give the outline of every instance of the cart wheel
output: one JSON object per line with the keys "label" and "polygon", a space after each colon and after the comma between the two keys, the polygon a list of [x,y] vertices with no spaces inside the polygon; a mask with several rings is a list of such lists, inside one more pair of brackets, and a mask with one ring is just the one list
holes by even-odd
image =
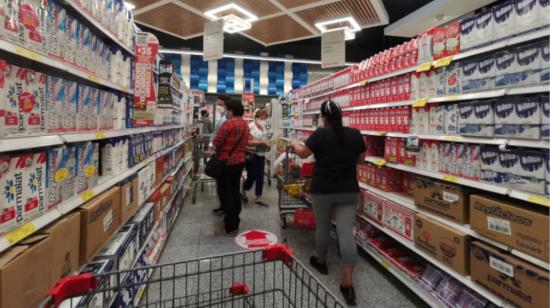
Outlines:
{"label": "cart wheel", "polygon": [[284,229],[286,229],[288,224],[287,225],[287,221],[286,216],[281,216],[281,227]]}

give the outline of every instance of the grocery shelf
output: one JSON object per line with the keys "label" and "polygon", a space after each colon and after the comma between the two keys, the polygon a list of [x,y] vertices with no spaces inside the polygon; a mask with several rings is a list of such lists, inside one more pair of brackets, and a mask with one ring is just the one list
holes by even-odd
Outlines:
{"label": "grocery shelf", "polygon": [[[512,248],[506,245],[487,238],[484,236],[471,229],[469,225],[465,225],[448,220],[428,210],[415,205],[413,198],[403,193],[391,192],[386,192],[371,186],[364,183],[359,183],[360,188],[368,191],[381,197],[398,204],[404,207],[426,216],[433,220],[445,225],[449,226],[459,231],[486,242],[496,247],[510,252],[520,258],[547,270],[550,270],[550,264],[539,259]],[[357,215],[363,219],[367,219],[368,218],[362,215]]]}
{"label": "grocery shelf", "polygon": [[40,135],[36,136],[26,136],[16,137],[10,138],[0,139],[0,152],[5,152],[30,149],[42,147],[46,147],[60,145],[64,143],[63,139],[58,135]]}
{"label": "grocery shelf", "polygon": [[16,243],[51,223],[51,222],[77,208],[89,200],[130,176],[137,173],[141,169],[158,158],[170,152],[187,141],[181,141],[176,144],[155,154],[131,168],[117,175],[104,179],[100,179],[95,187],[70,198],[59,205],[55,208],[41,215],[29,222],[0,236],[0,252],[4,251]]}
{"label": "grocery shelf", "polygon": [[488,300],[501,307],[512,307],[512,305],[491,291],[480,285],[472,281],[469,276],[465,276],[458,273],[432,256],[416,247],[413,243],[396,233],[382,226],[368,218],[363,216],[362,218],[364,219],[372,225],[409,249],[425,259],[432,264],[436,266],[466,286],[475,291]]}
{"label": "grocery shelf", "polygon": [[549,207],[550,207],[550,199],[549,197],[531,193],[517,190],[513,189],[510,189],[509,193],[508,193],[511,197],[544,206]]}
{"label": "grocery shelf", "polygon": [[440,97],[428,98],[427,102],[430,103],[449,102],[453,101],[457,101],[477,99],[483,99],[487,98],[500,97],[506,94],[507,89],[496,89],[494,90],[482,91],[445,96]]}
{"label": "grocery shelf", "polygon": [[399,269],[395,266],[377,251],[368,244],[363,244],[360,240],[356,239],[357,245],[360,247],[375,260],[384,268],[399,280],[412,291],[431,307],[445,307],[436,297],[432,296],[429,292],[424,289],[411,277]]}
{"label": "grocery shelf", "polygon": [[408,106],[412,104],[412,102],[408,100],[404,100],[406,101],[389,102],[385,103],[367,104],[359,106],[351,107],[344,107],[343,106],[342,111],[356,111],[372,109],[387,108],[403,106]]}
{"label": "grocery shelf", "polygon": [[506,144],[510,146],[525,147],[537,148],[548,149],[550,148],[550,141],[548,140],[534,140],[510,139]]}
{"label": "grocery shelf", "polygon": [[11,53],[30,60],[41,63],[55,69],[60,70],[79,78],[84,79],[97,85],[102,86],[128,94],[133,94],[133,92],[128,88],[120,86],[107,80],[101,78],[93,74],[89,73],[65,63],[63,61],[54,59],[13,43],[0,39],[0,50]]}
{"label": "grocery shelf", "polygon": [[303,115],[307,115],[320,114],[320,110],[316,110],[318,111],[307,111],[302,113]]}
{"label": "grocery shelf", "polygon": [[134,55],[134,51],[127,46],[123,44],[116,37],[112,32],[105,27],[92,16],[87,13],[73,0],[60,1],[73,9],[79,14],[81,18],[86,20],[94,27],[99,31],[109,38],[121,48],[125,50],[128,54]]}

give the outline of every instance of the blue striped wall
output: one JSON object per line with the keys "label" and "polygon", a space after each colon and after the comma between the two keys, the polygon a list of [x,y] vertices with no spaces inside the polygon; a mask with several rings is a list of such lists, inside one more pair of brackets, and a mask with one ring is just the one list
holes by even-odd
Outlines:
{"label": "blue striped wall", "polygon": [[[253,60],[249,60],[245,59],[243,62],[243,66],[245,85],[245,92],[254,92],[255,94],[259,94],[260,86],[260,61]],[[254,80],[253,89],[249,89],[251,84],[250,80]]]}
{"label": "blue striped wall", "polygon": [[201,56],[191,56],[190,88],[193,89],[203,90],[201,91],[207,92],[208,88],[208,62],[203,61]]}
{"label": "blue striped wall", "polygon": [[280,62],[269,62],[268,77],[268,95],[280,95],[284,94],[284,82],[285,68],[284,63]]}
{"label": "blue striped wall", "polygon": [[295,89],[303,87],[307,85],[308,79],[308,67],[306,64],[300,63],[293,63],[292,66],[293,77],[292,80],[292,89]]}
{"label": "blue striped wall", "polygon": [[217,93],[226,93],[230,94],[234,93],[235,71],[235,60],[231,58],[224,59],[218,60],[218,65],[217,88]]}

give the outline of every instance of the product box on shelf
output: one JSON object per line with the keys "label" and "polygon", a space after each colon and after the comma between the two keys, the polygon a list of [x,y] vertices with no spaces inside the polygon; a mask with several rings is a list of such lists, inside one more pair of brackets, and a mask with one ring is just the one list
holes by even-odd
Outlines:
{"label": "product box on shelf", "polygon": [[477,32],[477,37],[478,39],[476,43],[479,44],[483,42],[490,41],[494,40],[494,19],[491,8],[477,14],[476,15],[476,27],[475,31]]}
{"label": "product box on shelf", "polygon": [[468,245],[469,237],[465,234],[455,229],[435,221],[422,214],[418,213],[415,216],[414,238],[415,246],[426,252],[433,257],[437,259],[450,268],[460,274],[465,275],[469,274],[469,260]]}
{"label": "product box on shelf", "polygon": [[80,265],[86,264],[100,249],[108,240],[117,229],[121,222],[120,209],[120,189],[117,187],[113,187],[79,208],[81,215],[81,221],[80,260]]}
{"label": "product box on shelf", "polygon": [[400,205],[388,200],[384,200],[383,223],[384,226],[411,241],[414,241],[413,232],[414,228],[413,224],[414,222],[415,212],[412,210],[404,207]]}
{"label": "product box on shelf", "polygon": [[122,223],[124,223],[133,216],[140,206],[138,203],[138,180],[136,175],[125,180],[120,184],[121,200],[121,219]]}
{"label": "product box on shelf", "polygon": [[[550,82],[550,41],[548,40],[543,40],[541,43],[541,66],[539,82],[542,83],[548,83],[549,80]],[[546,20],[543,17],[542,20]]]}
{"label": "product box on shelf", "polygon": [[15,170],[16,190],[17,192],[17,183],[19,172],[22,172],[23,190],[22,198],[24,203],[23,210],[23,221],[28,221],[37,216],[42,214],[47,211],[46,192],[46,152],[38,152],[21,154]]}
{"label": "product box on shelf", "polygon": [[548,247],[549,245],[549,236],[547,232],[538,232],[537,230],[549,230],[549,219],[548,214],[541,210],[517,202],[511,203],[502,199],[499,199],[484,195],[472,195],[470,201],[470,224],[472,228],[481,234],[491,239],[538,258],[544,260],[548,261],[549,257]]}
{"label": "product box on shelf", "polygon": [[25,93],[19,97],[19,103],[23,105],[24,121],[27,128],[27,134],[32,135],[38,135],[46,132],[46,104],[47,100],[46,85],[46,75],[28,68],[26,74]]}
{"label": "product box on shelf", "polygon": [[446,47],[445,52],[445,56],[456,54],[460,51],[460,38],[461,28],[460,21],[446,25],[445,29],[444,27],[446,39],[445,43]]}
{"label": "product box on shelf", "polygon": [[26,81],[27,69],[10,64],[6,64],[4,73],[5,77],[5,83],[3,93],[4,97],[2,101],[4,110],[3,123],[3,130],[2,134],[5,136],[13,136],[22,135],[27,132],[27,123],[25,120],[25,115],[24,108],[31,101],[22,99],[25,98],[30,98],[29,93],[26,93]]}
{"label": "product box on shelf", "polygon": [[95,110],[93,109],[94,105],[92,102],[92,88],[88,86],[79,84],[78,87],[78,93],[79,97],[77,106],[76,123],[76,131],[86,131],[91,130],[94,128],[90,126],[90,117],[92,113],[95,113]]}
{"label": "product box on shelf", "polygon": [[495,136],[529,139],[539,139],[540,137],[542,114],[542,110],[539,96],[513,96],[513,97],[495,102]]}
{"label": "product box on shelf", "polygon": [[493,40],[496,40],[513,35],[516,31],[516,11],[514,7],[514,0],[508,0],[492,8],[493,13],[494,27],[494,35]]}
{"label": "product box on shelf", "polygon": [[500,185],[508,186],[510,180],[506,173],[500,168],[499,157],[499,151],[498,147],[493,146],[481,145],[480,149],[481,153],[480,155],[481,159],[481,168],[480,181]]}
{"label": "product box on shelf", "polygon": [[154,216],[154,203],[148,201],[144,206],[140,208],[138,212],[132,219],[132,223],[136,225],[137,229],[138,247],[142,247],[144,245],[147,238],[152,230],[155,223]]}
{"label": "product box on shelf", "polygon": [[94,188],[97,184],[99,168],[99,148],[98,143],[92,142],[86,142],[76,145],[77,169],[77,193],[80,193],[88,189]]}
{"label": "product box on shelf", "polygon": [[472,241],[470,251],[470,258],[471,276],[472,280],[480,284],[518,306],[535,308],[542,307],[548,307],[549,303],[548,294],[548,286],[549,272],[542,269],[529,263],[508,254],[480,241]]}
{"label": "product box on shelf", "polygon": [[75,194],[76,164],[76,149],[73,145],[68,147],[56,147],[47,150],[47,178],[46,182],[47,190],[47,195],[46,200],[49,207],[54,207],[63,201],[67,200]]}
{"label": "product box on shelf", "polygon": [[541,103],[541,138],[546,139],[550,139],[550,96],[546,95],[540,97]]}
{"label": "product box on shelf", "polygon": [[418,177],[415,182],[414,195],[414,200],[416,205],[425,208],[438,214],[452,221],[460,223],[468,223],[468,213],[469,191],[460,186],[445,183],[426,178]]}
{"label": "product box on shelf", "polygon": [[493,101],[488,101],[478,101],[462,103],[459,104],[459,127],[458,132],[462,135],[466,135],[488,137],[494,136],[495,126]]}
{"label": "product box on shelf", "polygon": [[478,33],[476,27],[476,19],[477,19],[475,15],[472,15],[465,18],[460,21],[460,46],[461,50],[466,50],[478,45],[479,38]]}
{"label": "product box on shelf", "polygon": [[52,286],[60,279],[76,272],[79,268],[80,238],[80,224],[81,220],[79,212],[74,212],[57,220],[41,232],[50,236],[50,240],[52,244],[53,249],[47,253],[51,254],[52,261],[49,265],[51,269],[51,276],[49,285]]}
{"label": "product box on shelf", "polygon": [[[105,275],[116,270],[112,260],[104,259],[102,260],[95,260],[87,264],[81,273],[83,274],[90,273],[99,278],[97,282],[97,288],[103,290],[108,290],[117,286],[117,279],[116,275]],[[73,305],[77,302],[77,307],[87,307],[94,305],[97,307],[103,307],[108,306],[114,293],[113,291],[107,291],[105,292],[100,292],[86,295],[72,300],[71,304]]]}
{"label": "product box on shelf", "polygon": [[169,183],[163,183],[161,187],[160,186],[161,198],[162,208],[164,208],[169,205],[168,204],[171,198],[170,189],[171,188]]}
{"label": "product box on shelf", "polygon": [[65,81],[61,78],[49,76],[47,78],[47,97],[48,95],[47,104],[47,133],[55,133],[63,131],[65,100],[66,102],[66,94]]}
{"label": "product box on shelf", "polygon": [[541,16],[542,12],[537,5],[538,0],[515,0],[515,6],[514,11],[515,15],[515,28],[514,26],[515,33],[519,33],[527,31],[538,27],[539,21],[538,19],[545,19],[546,15],[542,15]]}
{"label": "product box on shelf", "polygon": [[512,174],[510,182],[510,187],[520,190],[541,194],[546,194],[545,176],[546,174],[545,165],[545,159],[544,152],[538,151],[520,150],[518,156],[518,163],[516,168]]}
{"label": "product box on shelf", "polygon": [[72,132],[76,130],[76,123],[78,102],[79,98],[78,93],[78,85],[76,82],[64,80],[65,88],[65,100],[63,106],[63,132]]}
{"label": "product box on shelf", "polygon": [[137,238],[137,234],[136,225],[129,224],[121,227],[119,231],[107,245],[102,248],[96,257],[98,259],[108,259],[113,261],[115,270],[122,271],[131,269],[133,261],[134,261],[136,256],[138,247],[136,242]]}
{"label": "product box on shelf", "polygon": [[160,219],[160,215],[163,209],[162,198],[162,196],[160,188],[159,188],[153,192],[149,198],[148,202],[150,202],[154,203],[154,220],[156,224]]}
{"label": "product box on shelf", "polygon": [[383,225],[384,221],[384,199],[377,195],[367,191],[362,191],[363,197],[363,214],[367,217],[380,224]]}
{"label": "product box on shelf", "polygon": [[466,144],[464,154],[464,163],[462,175],[465,178],[475,180],[479,180],[481,175],[481,167],[480,146],[473,144]]}
{"label": "product box on shelf", "polygon": [[35,307],[40,303],[51,286],[52,251],[54,250],[51,239],[49,235],[35,235],[25,239],[1,254],[0,255],[0,308],[14,308]]}

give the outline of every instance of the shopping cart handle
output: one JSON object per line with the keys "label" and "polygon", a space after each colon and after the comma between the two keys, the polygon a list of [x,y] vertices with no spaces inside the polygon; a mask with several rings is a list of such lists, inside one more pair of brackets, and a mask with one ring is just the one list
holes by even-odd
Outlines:
{"label": "shopping cart handle", "polygon": [[49,301],[47,307],[58,307],[61,302],[66,299],[72,297],[85,294],[91,290],[97,288],[97,280],[92,273],[87,273],[78,275],[68,276],[60,280],[52,287],[48,293]]}
{"label": "shopping cart handle", "polygon": [[287,265],[292,267],[293,261],[293,252],[291,248],[285,245],[281,244],[275,244],[277,245],[272,245],[264,249],[262,256],[263,261],[270,261],[279,260],[283,261]]}

